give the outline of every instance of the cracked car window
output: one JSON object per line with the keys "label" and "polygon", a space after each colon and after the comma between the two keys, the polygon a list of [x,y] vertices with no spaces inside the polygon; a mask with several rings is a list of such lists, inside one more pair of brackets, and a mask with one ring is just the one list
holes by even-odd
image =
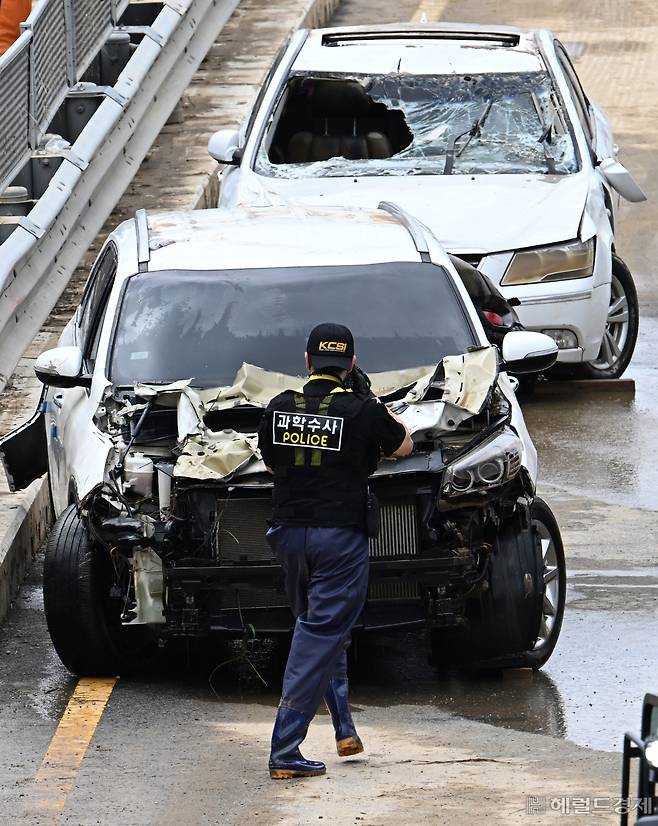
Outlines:
{"label": "cracked car window", "polygon": [[513,73],[409,77],[394,75],[364,77],[299,75],[292,77],[269,132],[265,134],[256,158],[255,171],[269,177],[291,178],[387,175],[484,174],[571,174],[579,168],[566,114],[562,109],[547,72]]}
{"label": "cracked car window", "polygon": [[463,307],[446,272],[437,265],[403,262],[387,264],[196,272],[164,271],[135,275],[128,280],[116,326],[110,372],[112,383],[123,386],[139,382],[164,383],[192,377],[194,386],[229,386],[243,362],[290,375],[299,375],[304,371],[303,353],[309,330],[328,317],[348,326],[356,337],[358,363],[368,372],[381,372],[438,363],[444,356],[463,353],[476,342]]}

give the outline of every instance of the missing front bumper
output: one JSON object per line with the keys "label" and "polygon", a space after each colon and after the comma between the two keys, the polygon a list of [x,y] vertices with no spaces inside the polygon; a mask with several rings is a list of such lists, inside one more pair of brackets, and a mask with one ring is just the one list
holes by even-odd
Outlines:
{"label": "missing front bumper", "polygon": [[[166,604],[165,609],[166,627],[162,630],[168,636],[203,636],[216,632],[239,634],[250,623],[259,634],[278,634],[290,632],[295,625],[284,589],[282,569],[278,564],[182,566],[165,571]],[[371,560],[369,590],[365,610],[355,628],[366,630],[423,626],[427,623],[427,589],[442,585],[455,576],[461,576],[467,563],[455,557],[413,559]]]}

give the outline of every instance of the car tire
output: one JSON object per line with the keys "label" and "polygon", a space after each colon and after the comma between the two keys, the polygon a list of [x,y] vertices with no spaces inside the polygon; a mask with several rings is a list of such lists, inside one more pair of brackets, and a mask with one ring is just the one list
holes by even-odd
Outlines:
{"label": "car tire", "polygon": [[[544,582],[546,590],[539,638],[532,649],[524,653],[511,665],[517,667],[525,667],[537,670],[547,662],[555,649],[561,630],[566,600],[566,563],[563,544],[558,524],[552,511],[544,500],[537,497],[531,506],[531,517],[542,544],[542,559],[544,566]],[[549,630],[547,620],[548,612],[552,613]]]}
{"label": "car tire", "polygon": [[114,583],[114,570],[109,553],[94,545],[75,505],[71,505],[59,517],[48,539],[45,552],[43,590],[45,615],[49,632],[56,651],[63,664],[73,673],[79,676],[125,675],[139,671],[152,663],[157,652],[157,639],[152,630],[145,626],[128,627],[121,624],[120,616],[123,600],[111,596],[110,591]]}
{"label": "car tire", "polygon": [[[506,537],[500,539],[504,544],[506,560],[502,572],[494,573],[498,580],[493,593],[503,590],[502,599],[490,596],[490,591],[485,592],[482,616],[472,616],[468,629],[458,629],[430,632],[430,663],[440,668],[455,666],[471,671],[485,672],[513,668],[531,668],[536,671],[547,662],[554,650],[560,633],[566,597],[566,570],[563,544],[556,520],[548,505],[541,498],[535,498],[528,516],[542,546],[531,552],[525,552],[522,540],[514,542],[510,534],[521,527],[508,524]],[[542,591],[542,603],[536,600],[525,608],[519,602],[509,603],[505,599],[506,583],[513,584],[523,570],[530,570],[535,580],[542,576],[546,592]],[[532,629],[538,628],[533,647],[523,651],[518,642],[520,628],[527,629],[526,641],[533,636]]]}
{"label": "car tire", "polygon": [[[603,341],[599,355],[594,361],[575,366],[574,376],[578,378],[595,379],[615,379],[620,377],[629,365],[635,348],[639,327],[639,305],[637,292],[631,272],[623,261],[618,256],[612,255],[612,277],[610,307]],[[627,321],[621,320],[622,313],[617,310],[616,315],[612,311],[615,306],[619,307],[620,301],[626,308]],[[620,352],[618,358],[611,348],[616,346]]]}

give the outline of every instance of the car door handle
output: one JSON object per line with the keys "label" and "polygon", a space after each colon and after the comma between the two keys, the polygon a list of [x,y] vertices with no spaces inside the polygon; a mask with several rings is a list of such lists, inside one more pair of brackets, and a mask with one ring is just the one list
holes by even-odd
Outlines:
{"label": "car door handle", "polygon": [[59,393],[53,396],[53,402],[58,408],[62,408],[63,397],[63,393]]}

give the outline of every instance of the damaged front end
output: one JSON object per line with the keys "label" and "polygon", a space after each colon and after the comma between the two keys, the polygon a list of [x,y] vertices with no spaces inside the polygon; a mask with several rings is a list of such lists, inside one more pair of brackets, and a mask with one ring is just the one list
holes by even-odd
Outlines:
{"label": "damaged front end", "polygon": [[[238,635],[250,623],[261,634],[288,632],[293,626],[280,568],[264,538],[271,512],[272,480],[260,458],[255,434],[265,405],[282,389],[298,387],[301,380],[244,364],[231,387],[200,391],[183,382],[165,386],[138,385],[129,390],[109,389],[95,421],[112,439],[115,450],[104,480],[81,501],[82,516],[94,541],[111,554],[116,573],[115,589],[122,594],[122,623],[158,625],[160,636],[204,636],[215,631]],[[381,532],[370,544],[370,583],[367,604],[358,627],[365,629],[427,626],[433,629],[466,628],[492,581],[493,561],[511,552],[526,556],[525,578],[509,583],[507,598],[517,600],[527,618],[518,625],[510,650],[522,650],[533,644],[541,608],[541,577],[536,568],[536,547],[528,512],[534,493],[533,470],[529,470],[523,443],[512,421],[512,407],[500,384],[496,349],[488,347],[444,359],[438,366],[371,375],[374,392],[407,423],[415,442],[414,454],[402,460],[383,460],[370,482],[381,504]]]}

